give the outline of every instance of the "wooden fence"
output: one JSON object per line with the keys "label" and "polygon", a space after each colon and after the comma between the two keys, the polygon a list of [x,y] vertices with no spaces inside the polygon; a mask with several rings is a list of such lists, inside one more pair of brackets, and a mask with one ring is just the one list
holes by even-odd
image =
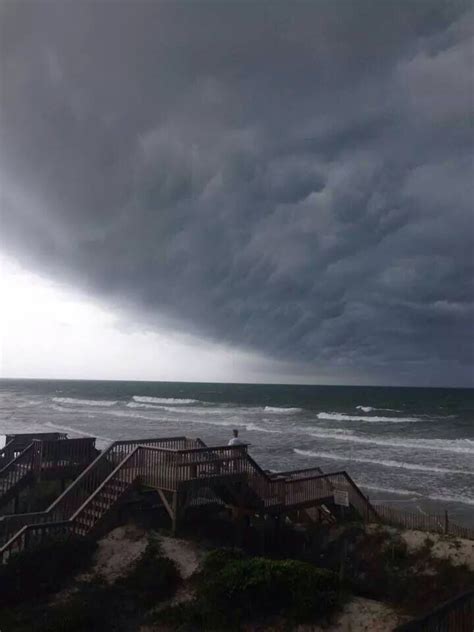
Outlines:
{"label": "wooden fence", "polygon": [[474,528],[465,527],[452,522],[450,519],[447,511],[442,515],[431,515],[404,511],[381,504],[373,504],[383,523],[398,527],[437,533],[474,540]]}
{"label": "wooden fence", "polygon": [[427,615],[397,627],[393,632],[472,632],[474,629],[474,590],[471,590],[443,604]]}

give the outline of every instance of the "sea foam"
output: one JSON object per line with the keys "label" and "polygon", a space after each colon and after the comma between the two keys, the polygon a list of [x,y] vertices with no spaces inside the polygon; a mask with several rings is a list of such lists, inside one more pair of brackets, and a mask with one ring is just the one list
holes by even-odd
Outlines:
{"label": "sea foam", "polygon": [[456,439],[450,440],[438,439],[414,439],[410,440],[386,439],[388,440],[351,435],[336,435],[330,432],[318,432],[309,432],[308,435],[317,438],[321,438],[370,445],[377,445],[385,447],[389,447],[414,449],[443,451],[457,453],[470,454],[474,454],[474,441],[467,439]]}
{"label": "sea foam", "polygon": [[286,414],[290,413],[294,414],[295,413],[301,412],[302,410],[301,408],[291,407],[279,407],[265,406],[264,411],[268,413],[275,413]]}
{"label": "sea foam", "polygon": [[146,396],[133,396],[132,398],[135,402],[143,404],[156,404],[161,405],[187,404],[200,403],[200,401],[195,399],[171,398],[162,398]]}
{"label": "sea foam", "polygon": [[395,468],[426,472],[444,474],[457,474],[470,475],[474,476],[474,471],[454,469],[435,467],[437,466],[427,466],[419,464],[388,460],[384,460],[372,459],[348,455],[339,455],[332,453],[317,451],[296,449],[295,447],[294,452],[300,455],[318,458],[333,460],[373,464],[380,465],[384,467]]}
{"label": "sea foam", "polygon": [[52,400],[56,403],[63,405],[65,404],[68,405],[90,406],[105,407],[110,407],[116,405],[118,402],[115,400],[90,400],[73,398],[61,397],[53,397]]}
{"label": "sea foam", "polygon": [[412,417],[397,417],[375,416],[368,417],[366,416],[354,416],[341,413],[334,413],[321,412],[317,414],[318,419],[325,420],[330,420],[343,422],[348,421],[354,421],[372,423],[412,423],[421,421],[420,419]]}
{"label": "sea foam", "polygon": [[396,412],[400,412],[400,411],[396,409],[386,408],[378,408],[370,406],[365,406],[359,405],[355,407],[357,408],[355,409],[365,412],[379,411]]}

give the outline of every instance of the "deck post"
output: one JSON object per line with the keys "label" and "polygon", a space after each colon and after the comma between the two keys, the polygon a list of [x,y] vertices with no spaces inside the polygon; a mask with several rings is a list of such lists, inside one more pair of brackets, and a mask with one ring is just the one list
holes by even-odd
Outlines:
{"label": "deck post", "polygon": [[177,491],[173,491],[172,504],[172,532],[173,536],[176,536],[177,531],[178,527],[178,500],[179,500]]}

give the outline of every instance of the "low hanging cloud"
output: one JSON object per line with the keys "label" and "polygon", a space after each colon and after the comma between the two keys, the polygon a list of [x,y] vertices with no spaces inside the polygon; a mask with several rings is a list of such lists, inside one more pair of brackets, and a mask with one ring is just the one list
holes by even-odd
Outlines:
{"label": "low hanging cloud", "polygon": [[298,364],[317,375],[317,371],[381,383],[468,385],[472,381],[473,261],[472,107],[473,103],[472,14],[469,3],[424,2],[202,3],[84,3],[40,1],[3,4],[1,10],[1,142],[2,250],[37,269],[83,288],[113,305],[126,305],[145,326],[164,322],[207,339],[262,353],[270,358]]}

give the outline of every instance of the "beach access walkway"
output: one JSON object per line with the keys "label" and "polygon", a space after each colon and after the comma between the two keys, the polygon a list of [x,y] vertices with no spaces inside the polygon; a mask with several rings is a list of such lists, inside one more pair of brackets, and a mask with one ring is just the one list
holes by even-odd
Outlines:
{"label": "beach access walkway", "polygon": [[0,515],[13,501],[16,512],[20,494],[24,489],[32,486],[40,480],[60,480],[64,482],[75,478],[91,461],[98,453],[95,447],[95,438],[90,437],[75,439],[69,439],[62,433],[39,433],[20,435],[7,435],[5,445],[0,451]]}
{"label": "beach access walkway", "polygon": [[[171,520],[172,530],[175,533],[189,508],[206,502],[209,492],[222,503],[231,508],[236,519],[254,515],[287,517],[294,520],[317,521],[336,521],[336,516],[327,508],[332,506],[336,497],[341,498],[348,511],[356,513],[363,520],[372,521],[377,519],[377,512],[346,472],[324,473],[318,468],[272,473],[263,470],[248,453],[247,446],[207,446],[200,440],[181,436],[151,439],[116,441],[98,455],[45,511],[31,513],[0,516],[0,557],[3,562],[14,552],[22,550],[47,537],[68,533],[84,536],[94,536],[120,505],[139,487],[156,490]],[[35,439],[16,459],[16,468],[32,450],[31,464],[37,462],[36,451],[40,450]],[[55,460],[47,456],[43,463],[63,463],[59,455]],[[49,455],[50,446],[46,442],[40,453]],[[63,439],[55,442],[63,445]]]}

